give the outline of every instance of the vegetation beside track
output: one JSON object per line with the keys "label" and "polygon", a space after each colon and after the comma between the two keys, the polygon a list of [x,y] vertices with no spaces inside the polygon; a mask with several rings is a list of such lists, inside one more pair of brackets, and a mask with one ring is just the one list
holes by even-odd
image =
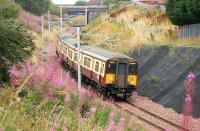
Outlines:
{"label": "vegetation beside track", "polygon": [[108,39],[108,45],[102,45],[101,47],[109,49],[115,51],[126,53],[135,48],[143,47],[143,45],[160,44],[170,45],[199,46],[200,38],[178,40],[178,27],[172,24],[168,18],[166,14],[162,13],[159,9],[144,9],[135,5],[129,5],[124,8],[111,15],[103,15],[90,23],[84,30],[83,32],[87,34],[88,33],[92,35],[90,36],[87,35],[82,37],[84,42],[85,41],[90,44],[98,43],[99,42],[110,36],[105,34],[114,33],[114,37],[109,41]]}

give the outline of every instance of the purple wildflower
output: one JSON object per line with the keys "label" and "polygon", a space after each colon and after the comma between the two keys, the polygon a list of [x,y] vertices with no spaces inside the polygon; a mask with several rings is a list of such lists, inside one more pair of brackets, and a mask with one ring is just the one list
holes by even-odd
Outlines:
{"label": "purple wildflower", "polygon": [[10,80],[12,87],[15,87],[17,84],[17,78],[18,78],[20,74],[17,69],[15,65],[13,65],[10,69],[9,71],[11,80]]}
{"label": "purple wildflower", "polygon": [[91,110],[92,113],[95,113],[96,112],[96,108],[94,107],[92,107]]}
{"label": "purple wildflower", "polygon": [[190,71],[187,77],[188,82],[189,81],[193,81],[195,78],[195,76],[193,72],[191,71]]}

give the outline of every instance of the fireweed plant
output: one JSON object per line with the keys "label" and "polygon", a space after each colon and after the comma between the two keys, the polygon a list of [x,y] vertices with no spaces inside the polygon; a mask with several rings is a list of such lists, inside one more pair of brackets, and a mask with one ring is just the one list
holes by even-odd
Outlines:
{"label": "fireweed plant", "polygon": [[21,70],[18,70],[15,66],[11,67],[10,71],[11,81],[12,88],[7,87],[0,90],[0,128],[4,130],[53,130],[51,131],[58,130],[74,131],[81,130],[96,130],[119,131],[137,129],[142,129],[141,127],[127,119],[126,115],[123,111],[121,112],[112,106],[112,102],[110,103],[102,100],[102,98],[98,97],[94,91],[90,89],[92,87],[85,88],[81,87],[77,98],[77,84],[75,80],[70,77],[69,72],[66,71],[60,66],[61,58],[54,60],[52,58],[48,58],[45,60],[41,60],[34,64],[30,61],[23,65]]}
{"label": "fireweed plant", "polygon": [[181,129],[184,130],[186,129],[189,130],[192,128],[192,101],[194,93],[195,85],[195,76],[193,72],[191,71],[190,71],[186,78],[184,82],[185,90],[184,100],[183,107],[182,115],[183,115],[181,122],[182,126],[185,129]]}

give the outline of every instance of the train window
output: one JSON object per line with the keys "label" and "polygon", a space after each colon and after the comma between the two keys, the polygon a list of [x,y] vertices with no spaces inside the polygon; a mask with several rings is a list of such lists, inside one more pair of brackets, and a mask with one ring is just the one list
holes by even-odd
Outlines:
{"label": "train window", "polygon": [[70,49],[68,53],[69,54],[69,58],[72,59],[72,51]]}
{"label": "train window", "polygon": [[84,61],[83,65],[86,66],[88,65],[86,65],[87,61],[87,57],[84,57]]}
{"label": "train window", "polygon": [[99,72],[100,63],[97,61],[96,60],[95,67],[95,71],[98,72]]}
{"label": "train window", "polygon": [[129,74],[137,74],[137,67],[138,69],[137,63],[130,63],[129,66]]}
{"label": "train window", "polygon": [[64,47],[61,43],[61,51],[64,52]]}
{"label": "train window", "polygon": [[88,57],[87,63],[87,67],[91,68],[90,67],[91,63],[91,59],[89,58]]}
{"label": "train window", "polygon": [[77,61],[77,53],[74,53],[74,61],[78,62]]}
{"label": "train window", "polygon": [[116,72],[116,62],[114,61],[110,61],[108,62],[107,73],[110,73],[115,74]]}
{"label": "train window", "polygon": [[65,47],[64,52],[65,55],[67,55],[67,47]]}

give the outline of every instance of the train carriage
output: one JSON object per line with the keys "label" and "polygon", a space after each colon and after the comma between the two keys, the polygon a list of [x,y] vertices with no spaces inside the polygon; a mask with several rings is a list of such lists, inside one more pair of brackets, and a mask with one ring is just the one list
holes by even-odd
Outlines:
{"label": "train carriage", "polygon": [[[82,45],[81,48],[81,71],[82,77],[84,81],[91,84],[91,83],[95,84],[102,90],[103,90],[106,95],[114,95],[118,96],[120,95],[126,98],[130,96],[135,88],[136,88],[137,82],[137,75],[138,65],[136,60],[128,56],[121,54],[102,49],[101,48],[93,47],[86,45]],[[58,35],[58,41],[56,47],[56,51],[57,55],[62,55],[65,62],[72,72],[76,72],[77,70],[77,59],[76,40],[69,35],[65,33],[61,33],[63,34]]]}

